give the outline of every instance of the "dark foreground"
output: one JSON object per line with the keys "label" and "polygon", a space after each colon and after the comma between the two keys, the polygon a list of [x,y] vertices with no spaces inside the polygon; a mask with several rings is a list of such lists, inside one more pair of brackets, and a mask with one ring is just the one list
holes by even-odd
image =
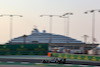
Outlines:
{"label": "dark foreground", "polygon": [[[3,62],[22,62],[35,63],[41,63],[42,60],[40,59],[20,59],[8,58],[0,58],[0,61]],[[75,61],[71,60],[66,60],[66,63],[64,64],[74,64],[83,65],[87,65],[100,66],[100,62],[95,62],[83,61],[77,61],[73,60]]]}

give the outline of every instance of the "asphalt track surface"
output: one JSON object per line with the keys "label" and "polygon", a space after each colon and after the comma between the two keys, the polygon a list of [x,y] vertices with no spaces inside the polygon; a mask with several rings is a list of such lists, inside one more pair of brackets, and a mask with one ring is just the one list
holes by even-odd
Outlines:
{"label": "asphalt track surface", "polygon": [[[39,66],[32,66],[20,65],[0,65],[0,67],[41,67]],[[40,66],[43,67],[48,67],[46,66]]]}
{"label": "asphalt track surface", "polygon": [[[0,58],[0,61],[3,62],[23,62],[36,63],[41,63],[42,59],[20,59],[16,58],[18,59],[10,58]],[[100,66],[100,62],[96,62],[84,61],[77,61],[73,60],[75,61],[71,60],[67,60],[66,63],[67,64],[74,64],[83,65],[87,65]]]}
{"label": "asphalt track surface", "polygon": [[8,62],[6,61],[13,62],[24,62],[37,63],[41,63],[42,60],[38,59],[20,59],[8,58],[0,58],[0,61],[3,62]]}

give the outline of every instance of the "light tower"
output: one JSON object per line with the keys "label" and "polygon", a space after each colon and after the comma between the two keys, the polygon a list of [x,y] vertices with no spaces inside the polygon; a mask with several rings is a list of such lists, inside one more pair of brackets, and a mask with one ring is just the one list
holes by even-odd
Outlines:
{"label": "light tower", "polygon": [[49,44],[53,43],[52,42],[52,21],[54,16],[58,16],[59,17],[61,15],[40,15],[40,17],[46,16],[50,17],[49,28],[50,33]]}
{"label": "light tower", "polygon": [[97,10],[86,10],[88,11],[84,12],[85,14],[92,13],[92,44],[94,44],[95,40],[95,12],[100,12],[100,9],[95,9]]}
{"label": "light tower", "polygon": [[[13,14],[9,15],[8,14],[6,15],[5,13],[4,15],[0,15],[0,17],[7,16],[11,17],[10,18],[10,40],[12,39],[13,35],[13,18],[14,16],[23,17],[22,15],[11,15]],[[10,42],[10,43],[11,43],[12,42]]]}
{"label": "light tower", "polygon": [[70,21],[70,15],[73,15],[73,13],[69,12],[70,13],[66,13],[61,16],[67,16],[68,20],[67,21],[67,36],[69,36],[70,30],[70,23],[69,25]]}

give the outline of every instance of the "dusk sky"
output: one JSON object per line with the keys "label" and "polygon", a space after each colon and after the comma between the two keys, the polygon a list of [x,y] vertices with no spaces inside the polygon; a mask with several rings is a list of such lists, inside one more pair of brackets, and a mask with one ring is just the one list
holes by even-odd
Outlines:
{"label": "dusk sky", "polygon": [[[16,17],[18,16],[13,17],[13,38],[21,36],[25,34],[27,35],[31,34],[32,29],[33,31],[34,25],[41,31],[45,29],[48,33],[49,31],[49,20],[50,18],[46,16],[44,17],[40,17],[40,15],[63,15],[65,13],[70,12],[75,13],[71,16],[70,17],[70,31],[69,36],[76,39],[83,41],[84,41],[83,37],[81,36],[86,35],[88,35],[89,36],[88,41],[88,43],[91,43],[92,29],[92,13],[84,14],[85,11],[89,10],[100,9],[100,0],[0,0],[0,15],[5,14],[19,15],[23,15],[23,17]],[[6,16],[2,16],[4,17],[0,17],[0,43],[4,43],[8,42],[10,38],[9,37],[10,27],[9,29],[10,23],[10,17]],[[64,19],[57,17],[53,17],[53,20],[52,25],[53,23],[52,29],[52,33],[56,34],[65,35],[64,30]],[[100,12],[94,12],[96,13],[95,16],[96,16],[95,19],[95,37],[97,41],[97,43],[100,43]],[[66,24],[67,22],[67,17],[66,19]]]}

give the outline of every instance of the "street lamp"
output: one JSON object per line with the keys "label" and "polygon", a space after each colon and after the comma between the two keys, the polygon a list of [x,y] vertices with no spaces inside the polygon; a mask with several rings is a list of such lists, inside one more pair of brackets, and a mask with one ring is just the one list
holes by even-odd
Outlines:
{"label": "street lamp", "polygon": [[95,10],[89,10],[83,13],[86,13],[84,14],[92,13],[92,44],[94,44],[95,36],[95,12],[97,12],[95,11],[100,12],[100,9]]}
{"label": "street lamp", "polygon": [[54,16],[58,16],[59,17],[61,15],[40,15],[40,17],[46,16],[50,17],[50,22],[49,23],[50,27],[49,25],[49,30],[51,34],[50,33],[49,45],[52,41],[52,19]]}
{"label": "street lamp", "polygon": [[[10,40],[12,39],[13,35],[13,17],[15,16],[24,17],[21,15],[0,15],[0,17],[7,16],[11,17],[10,18]],[[12,42],[10,42],[10,43],[11,43]]]}

